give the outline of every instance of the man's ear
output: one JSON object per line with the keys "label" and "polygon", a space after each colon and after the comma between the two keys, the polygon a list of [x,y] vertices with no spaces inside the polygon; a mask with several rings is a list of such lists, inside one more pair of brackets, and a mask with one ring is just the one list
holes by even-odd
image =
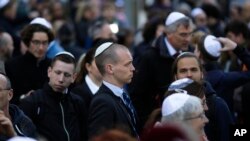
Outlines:
{"label": "man's ear", "polygon": [[8,100],[10,101],[12,99],[13,95],[13,89],[10,89],[8,92]]}
{"label": "man's ear", "polygon": [[73,77],[71,83],[74,83],[75,80],[77,76],[77,75],[76,71],[73,75]]}
{"label": "man's ear", "polygon": [[110,74],[113,74],[113,68],[112,64],[107,64],[105,67],[105,71]]}
{"label": "man's ear", "polygon": [[177,77],[175,73],[174,78],[174,80],[177,80]]}
{"label": "man's ear", "polygon": [[47,74],[50,79],[50,77],[52,69],[51,67],[48,67]]}

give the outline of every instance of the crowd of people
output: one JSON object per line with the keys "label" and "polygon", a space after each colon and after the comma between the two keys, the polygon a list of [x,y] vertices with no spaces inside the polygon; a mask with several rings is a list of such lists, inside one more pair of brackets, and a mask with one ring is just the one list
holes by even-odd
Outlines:
{"label": "crowd of people", "polygon": [[156,0],[150,5],[145,5],[145,11],[147,15],[147,21],[139,29],[133,29],[124,11],[126,1],[120,0],[69,0],[32,0],[28,1],[20,0],[0,0],[0,141],[71,141],[159,141],[166,140],[173,141],[177,140],[196,141],[230,141],[230,127],[234,125],[249,125],[250,112],[247,110],[249,106],[250,64],[249,42],[250,32],[250,16],[248,11],[250,3],[246,1],[243,5],[228,2],[212,0],[186,1]]}

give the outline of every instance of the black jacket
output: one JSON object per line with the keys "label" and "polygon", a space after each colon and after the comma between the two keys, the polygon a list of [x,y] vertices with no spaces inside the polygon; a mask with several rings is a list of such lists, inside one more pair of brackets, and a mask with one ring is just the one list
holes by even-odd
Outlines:
{"label": "black jacket", "polygon": [[46,138],[50,141],[81,141],[87,140],[86,133],[86,117],[87,119],[85,104],[80,97],[71,93],[64,94],[55,92],[52,89],[47,83],[43,89],[38,90],[34,93],[20,102],[20,106],[27,115],[32,119],[36,126],[39,134]]}
{"label": "black jacket", "polygon": [[84,101],[86,105],[87,110],[88,109],[91,101],[94,95],[92,93],[85,80],[84,78],[83,81],[81,84],[75,86],[71,91],[76,94],[80,96]]}
{"label": "black jacket", "polygon": [[137,131],[132,128],[135,127],[129,116],[128,112],[121,98],[114,95],[112,91],[109,88],[102,84],[102,85],[98,91],[94,96],[91,102],[89,111],[89,115],[88,124],[89,124],[88,129],[88,133],[89,137],[91,137],[101,132],[101,131],[113,128],[120,128],[131,133],[133,136],[137,136]]}
{"label": "black jacket", "polygon": [[206,124],[205,129],[206,134],[209,140],[214,141],[229,141],[230,131],[230,126],[234,124],[233,121],[230,111],[228,107],[228,106],[224,100],[216,95],[216,93],[209,82],[206,82],[205,84],[204,82],[206,100],[207,100],[208,111],[206,111],[206,115],[209,120],[209,123]]}
{"label": "black jacket", "polygon": [[10,101],[13,103],[18,105],[19,103],[19,96],[28,92],[33,89],[34,90],[36,90],[42,88],[45,82],[48,81],[47,72],[48,67],[50,64],[50,60],[46,58],[41,61],[37,64],[37,59],[32,54],[27,51],[25,55],[17,57],[5,63],[5,67],[6,73],[10,80],[12,84],[12,87],[14,91],[14,95],[12,100]]}
{"label": "black jacket", "polygon": [[[11,104],[9,107],[9,111],[11,118],[11,122],[12,120],[13,127],[18,136],[23,136],[30,137],[34,138],[36,135],[36,130],[35,126],[32,122],[30,118],[29,118],[24,114],[22,110],[21,110],[16,106]],[[8,137],[1,135],[0,136],[0,141],[4,141],[8,139],[10,137]]]}
{"label": "black jacket", "polygon": [[155,108],[159,108],[163,99],[163,96],[166,90],[166,87],[170,84],[172,80],[171,71],[172,65],[175,59],[169,52],[165,40],[166,36],[162,34],[156,41],[154,46],[147,49],[145,53],[141,56],[140,61],[136,70],[135,74],[131,83],[129,86],[129,90],[136,109],[141,120],[143,125],[149,115]]}

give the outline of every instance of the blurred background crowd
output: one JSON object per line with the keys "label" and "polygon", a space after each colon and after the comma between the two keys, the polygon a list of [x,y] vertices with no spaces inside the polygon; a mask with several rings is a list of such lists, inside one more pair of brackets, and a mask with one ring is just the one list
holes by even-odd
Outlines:
{"label": "blurred background crowd", "polygon": [[[47,73],[48,63],[46,59],[53,59],[57,53],[65,51],[72,53],[78,62],[77,69],[77,78],[72,87],[74,92],[81,93],[77,86],[83,83],[85,76],[90,76],[95,83],[100,86],[102,82],[101,76],[96,68],[92,63],[94,59],[95,49],[104,42],[114,42],[126,46],[133,56],[133,64],[135,67],[135,76],[132,81],[131,85],[126,85],[126,87],[131,94],[132,101],[139,104],[135,104],[135,107],[140,116],[145,114],[139,109],[149,107],[146,111],[146,117],[138,117],[142,121],[143,127],[151,113],[155,109],[161,107],[163,93],[170,84],[170,72],[174,59],[169,65],[166,72],[167,76],[164,81],[165,75],[160,74],[158,70],[163,69],[160,63],[163,60],[152,60],[153,63],[148,66],[152,71],[145,72],[145,78],[140,71],[150,58],[147,54],[147,51],[156,46],[161,37],[167,33],[165,28],[168,24],[166,19],[172,11],[179,12],[190,18],[194,24],[194,30],[190,33],[191,37],[189,39],[189,32],[179,36],[185,39],[190,48],[183,51],[194,51],[196,46],[200,44],[202,36],[208,34],[218,37],[227,37],[238,45],[237,48],[244,48],[249,51],[250,49],[250,1],[246,0],[0,0],[0,70],[7,75],[10,79],[14,93],[11,103],[19,105],[20,100],[30,94],[35,90],[41,88],[44,82],[47,82]],[[234,75],[230,75],[229,81],[215,81],[216,74],[208,75],[211,70],[206,68],[206,60],[202,60],[202,64],[205,67],[204,76],[209,81],[219,97],[226,101],[232,118],[232,123],[241,124],[249,124],[250,114],[248,109],[250,98],[249,94],[250,90],[249,64],[231,51],[221,53],[217,60],[212,60],[217,62],[224,73],[235,72],[248,73],[244,76]],[[41,42],[39,37],[35,40],[28,39],[31,35],[26,31],[28,26],[39,23],[47,28],[42,31],[47,33],[48,41]],[[20,56],[27,56],[30,52],[38,60],[35,64],[24,60]],[[40,52],[32,51],[31,45],[38,47],[42,46],[48,46],[44,52]],[[143,96],[135,97],[139,93],[149,93],[153,95],[150,100],[155,101],[151,103]],[[92,95],[83,98],[87,104],[87,109],[91,101]],[[91,88],[92,94],[96,93],[98,89]],[[175,39],[178,43],[182,39]],[[33,69],[30,64],[38,68]],[[144,106],[145,101],[150,103]],[[118,134],[115,131],[108,134],[114,133]],[[34,21],[37,17],[38,21]]]}

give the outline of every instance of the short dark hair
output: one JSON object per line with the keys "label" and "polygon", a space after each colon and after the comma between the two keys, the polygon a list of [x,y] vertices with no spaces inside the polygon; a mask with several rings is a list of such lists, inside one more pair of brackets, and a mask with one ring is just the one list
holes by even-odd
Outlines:
{"label": "short dark hair", "polygon": [[193,58],[198,62],[199,66],[200,69],[203,74],[203,70],[204,70],[202,65],[199,59],[194,53],[190,52],[184,52],[180,54],[175,60],[172,66],[172,72],[171,73],[173,78],[171,79],[174,80],[174,77],[177,73],[177,65],[179,61],[180,60],[184,58]]}
{"label": "short dark hair", "polygon": [[234,20],[232,21],[230,21],[226,26],[224,30],[225,34],[229,33],[227,32],[232,32],[236,35],[238,35],[242,33],[243,37],[247,40],[249,40],[250,34],[250,32],[247,26],[247,24],[242,21]]}
{"label": "short dark hair", "polygon": [[38,24],[30,24],[26,26],[21,32],[21,39],[25,44],[28,48],[30,46],[30,42],[32,39],[35,32],[45,32],[47,34],[48,38],[48,42],[50,42],[54,39],[54,35],[50,29],[42,25]]}
{"label": "short dark hair", "polygon": [[59,61],[57,60],[64,62],[68,64],[73,64],[75,68],[76,64],[76,62],[75,58],[70,55],[66,54],[59,54],[61,55],[57,55],[52,59],[50,67],[53,67],[56,61]]}
{"label": "short dark hair", "polygon": [[102,76],[103,75],[105,74],[105,65],[107,62],[116,63],[118,60],[117,52],[115,51],[119,48],[120,49],[125,49],[129,50],[128,49],[126,46],[119,44],[113,43],[113,45],[112,43],[108,49],[107,49],[102,53],[95,58],[96,64],[98,69]]}

